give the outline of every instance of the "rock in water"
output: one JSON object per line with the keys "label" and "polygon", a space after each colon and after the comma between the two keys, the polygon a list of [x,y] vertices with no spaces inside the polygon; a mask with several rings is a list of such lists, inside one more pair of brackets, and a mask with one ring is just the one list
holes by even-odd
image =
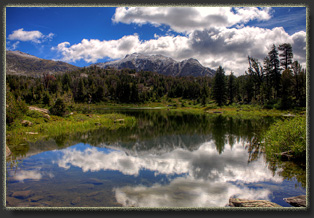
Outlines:
{"label": "rock in water", "polygon": [[306,207],[306,195],[301,195],[299,196],[287,198],[284,198],[285,201],[291,205],[297,207]]}
{"label": "rock in water", "polygon": [[265,200],[252,200],[244,199],[234,198],[230,198],[229,201],[229,206],[234,207],[283,207],[275,203]]}

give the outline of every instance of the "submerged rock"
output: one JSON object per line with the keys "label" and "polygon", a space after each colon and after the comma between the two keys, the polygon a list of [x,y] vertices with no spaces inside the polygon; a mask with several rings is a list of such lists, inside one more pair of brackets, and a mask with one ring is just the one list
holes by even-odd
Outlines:
{"label": "submerged rock", "polygon": [[43,197],[45,196],[39,196],[41,195],[37,196],[34,196],[29,199],[29,201],[33,202],[37,202],[45,198]]}
{"label": "submerged rock", "polygon": [[265,200],[252,200],[244,199],[234,198],[230,198],[229,201],[229,206],[234,207],[283,207],[275,203]]}
{"label": "submerged rock", "polygon": [[76,197],[75,199],[70,202],[72,203],[70,204],[75,205],[81,202],[81,197]]}
{"label": "submerged rock", "polygon": [[306,207],[306,195],[301,195],[299,196],[287,198],[284,198],[284,202],[285,201],[291,205],[297,207]]}
{"label": "submerged rock", "polygon": [[90,178],[86,180],[83,184],[90,184],[97,185],[101,185],[104,183],[102,181],[96,178]]}
{"label": "submerged rock", "polygon": [[25,191],[19,191],[13,192],[12,197],[18,198],[20,199],[24,199],[28,198],[33,195],[32,191],[31,190],[27,190]]}

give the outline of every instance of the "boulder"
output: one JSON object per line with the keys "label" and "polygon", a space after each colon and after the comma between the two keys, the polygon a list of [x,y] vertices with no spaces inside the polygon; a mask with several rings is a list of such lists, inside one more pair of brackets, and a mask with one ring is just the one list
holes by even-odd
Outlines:
{"label": "boulder", "polygon": [[39,133],[37,132],[25,132],[25,134],[32,135],[37,135]]}
{"label": "boulder", "polygon": [[229,201],[229,206],[232,207],[283,207],[275,203],[265,200],[252,200],[244,199],[234,198],[230,198]]}
{"label": "boulder", "polygon": [[118,119],[114,120],[114,123],[118,123],[116,122],[120,123],[124,122],[124,119]]}
{"label": "boulder", "polygon": [[284,197],[284,201],[285,201],[291,205],[297,207],[306,207],[306,195],[300,195],[300,196],[285,198]]}
{"label": "boulder", "polygon": [[50,120],[51,117],[47,114],[43,114],[43,117],[49,120]]}
{"label": "boulder", "polygon": [[28,127],[28,126],[32,126],[33,124],[33,123],[27,120],[23,120],[21,123],[22,125]]}
{"label": "boulder", "polygon": [[48,109],[39,108],[34,106],[29,106],[29,110],[33,110],[38,111],[42,113],[49,114],[50,113]]}

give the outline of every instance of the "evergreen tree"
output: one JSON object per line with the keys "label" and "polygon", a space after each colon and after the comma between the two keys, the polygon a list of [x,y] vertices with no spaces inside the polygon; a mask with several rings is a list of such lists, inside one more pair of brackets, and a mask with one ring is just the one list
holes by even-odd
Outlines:
{"label": "evergreen tree", "polygon": [[278,57],[278,53],[277,49],[275,45],[273,45],[271,50],[268,54],[270,67],[270,72],[271,86],[274,88],[275,92],[275,98],[281,97],[280,96],[280,79],[281,81],[280,65],[279,67],[280,62]]}
{"label": "evergreen tree", "polygon": [[264,80],[263,87],[265,91],[265,96],[264,101],[270,101],[272,99],[273,95],[272,83],[271,74],[271,66],[270,61],[268,55],[266,58],[265,56],[263,69],[264,71]]}
{"label": "evergreen tree", "polygon": [[52,115],[63,116],[65,115],[68,110],[67,111],[67,107],[62,99],[58,98],[55,103],[49,110]]}
{"label": "evergreen tree", "polygon": [[207,86],[204,82],[201,92],[201,103],[204,107],[206,104],[207,99],[209,96],[209,91]]}
{"label": "evergreen tree", "polygon": [[76,101],[81,102],[85,102],[86,98],[87,91],[86,90],[84,82],[82,78],[79,79],[78,87],[76,95]]}
{"label": "evergreen tree", "polygon": [[248,72],[250,76],[253,83],[254,99],[259,101],[259,102],[263,103],[263,99],[262,97],[264,93],[261,93],[261,86],[263,82],[264,77],[264,73],[263,68],[259,62],[258,63],[258,59],[255,59],[251,57],[248,57],[249,65]]}
{"label": "evergreen tree", "polygon": [[222,106],[226,101],[226,87],[225,74],[224,69],[220,66],[219,66],[214,77],[212,91],[212,97],[216,102],[219,105],[217,106]]}
{"label": "evergreen tree", "polygon": [[70,89],[71,79],[69,74],[67,73],[65,73],[62,77],[62,87],[64,92],[66,92]]}
{"label": "evergreen tree", "polygon": [[26,104],[23,100],[19,99],[16,99],[12,92],[11,91],[8,85],[6,87],[6,124],[10,125],[16,120],[22,117],[28,110],[28,108]]}
{"label": "evergreen tree", "polygon": [[233,73],[232,71],[231,73],[228,77],[228,83],[227,88],[228,98],[229,104],[232,104],[236,95],[237,95],[236,88],[236,84],[235,82],[236,78]]}
{"label": "evergreen tree", "polygon": [[286,43],[279,45],[278,50],[282,52],[278,55],[281,57],[280,60],[280,65],[284,67],[284,69],[288,69],[291,66],[293,57],[292,47],[291,44],[287,43]]}
{"label": "evergreen tree", "polygon": [[94,100],[98,102],[101,102],[105,100],[105,90],[104,86],[98,86],[97,91],[96,91]]}
{"label": "evergreen tree", "polygon": [[293,92],[298,106],[306,106],[306,74],[304,70],[298,62],[299,61],[294,61],[292,65],[293,83]]}
{"label": "evergreen tree", "polygon": [[282,91],[281,98],[281,109],[287,109],[291,107],[292,101],[292,88],[293,78],[292,73],[289,69],[285,69],[287,70],[284,70],[281,76]]}
{"label": "evergreen tree", "polygon": [[137,86],[136,84],[132,84],[131,87],[131,92],[130,101],[133,103],[137,103],[139,100],[139,96]]}

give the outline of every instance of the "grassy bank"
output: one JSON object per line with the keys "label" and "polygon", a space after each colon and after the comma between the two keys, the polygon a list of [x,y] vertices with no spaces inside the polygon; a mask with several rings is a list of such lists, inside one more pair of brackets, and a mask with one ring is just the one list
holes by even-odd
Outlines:
{"label": "grassy bank", "polygon": [[76,104],[72,106],[75,111],[79,111],[83,113],[92,112],[98,109],[108,108],[111,109],[130,109],[134,108],[139,109],[158,109],[200,114],[200,113],[213,114],[220,114],[226,116],[233,116],[245,118],[251,118],[265,116],[286,116],[303,115],[307,112],[305,108],[297,109],[286,110],[270,109],[266,109],[261,106],[257,105],[246,105],[234,104],[227,106],[218,107],[215,103],[211,102],[205,105],[202,105],[191,100],[183,100],[179,98],[168,101],[164,99],[159,102],[150,102],[143,104],[115,104],[113,103],[95,104],[88,105],[84,104]]}
{"label": "grassy bank", "polygon": [[9,127],[7,125],[6,138],[7,145],[11,148],[22,143],[34,141],[47,137],[57,136],[63,134],[69,134],[77,132],[84,132],[90,130],[96,129],[101,127],[105,127],[111,129],[115,129],[124,126],[128,126],[132,125],[136,122],[134,117],[131,117],[120,114],[87,114],[75,113],[71,115],[64,117],[55,116],[51,115],[48,117],[41,113],[36,111],[30,111],[22,118],[32,123],[27,126],[23,125],[21,122],[17,122],[13,125]]}
{"label": "grassy bank", "polygon": [[284,120],[280,120],[270,127],[270,129],[266,132],[265,137],[265,150],[268,158],[275,158],[300,160],[305,163],[306,157],[306,116],[298,116],[293,118]]}

